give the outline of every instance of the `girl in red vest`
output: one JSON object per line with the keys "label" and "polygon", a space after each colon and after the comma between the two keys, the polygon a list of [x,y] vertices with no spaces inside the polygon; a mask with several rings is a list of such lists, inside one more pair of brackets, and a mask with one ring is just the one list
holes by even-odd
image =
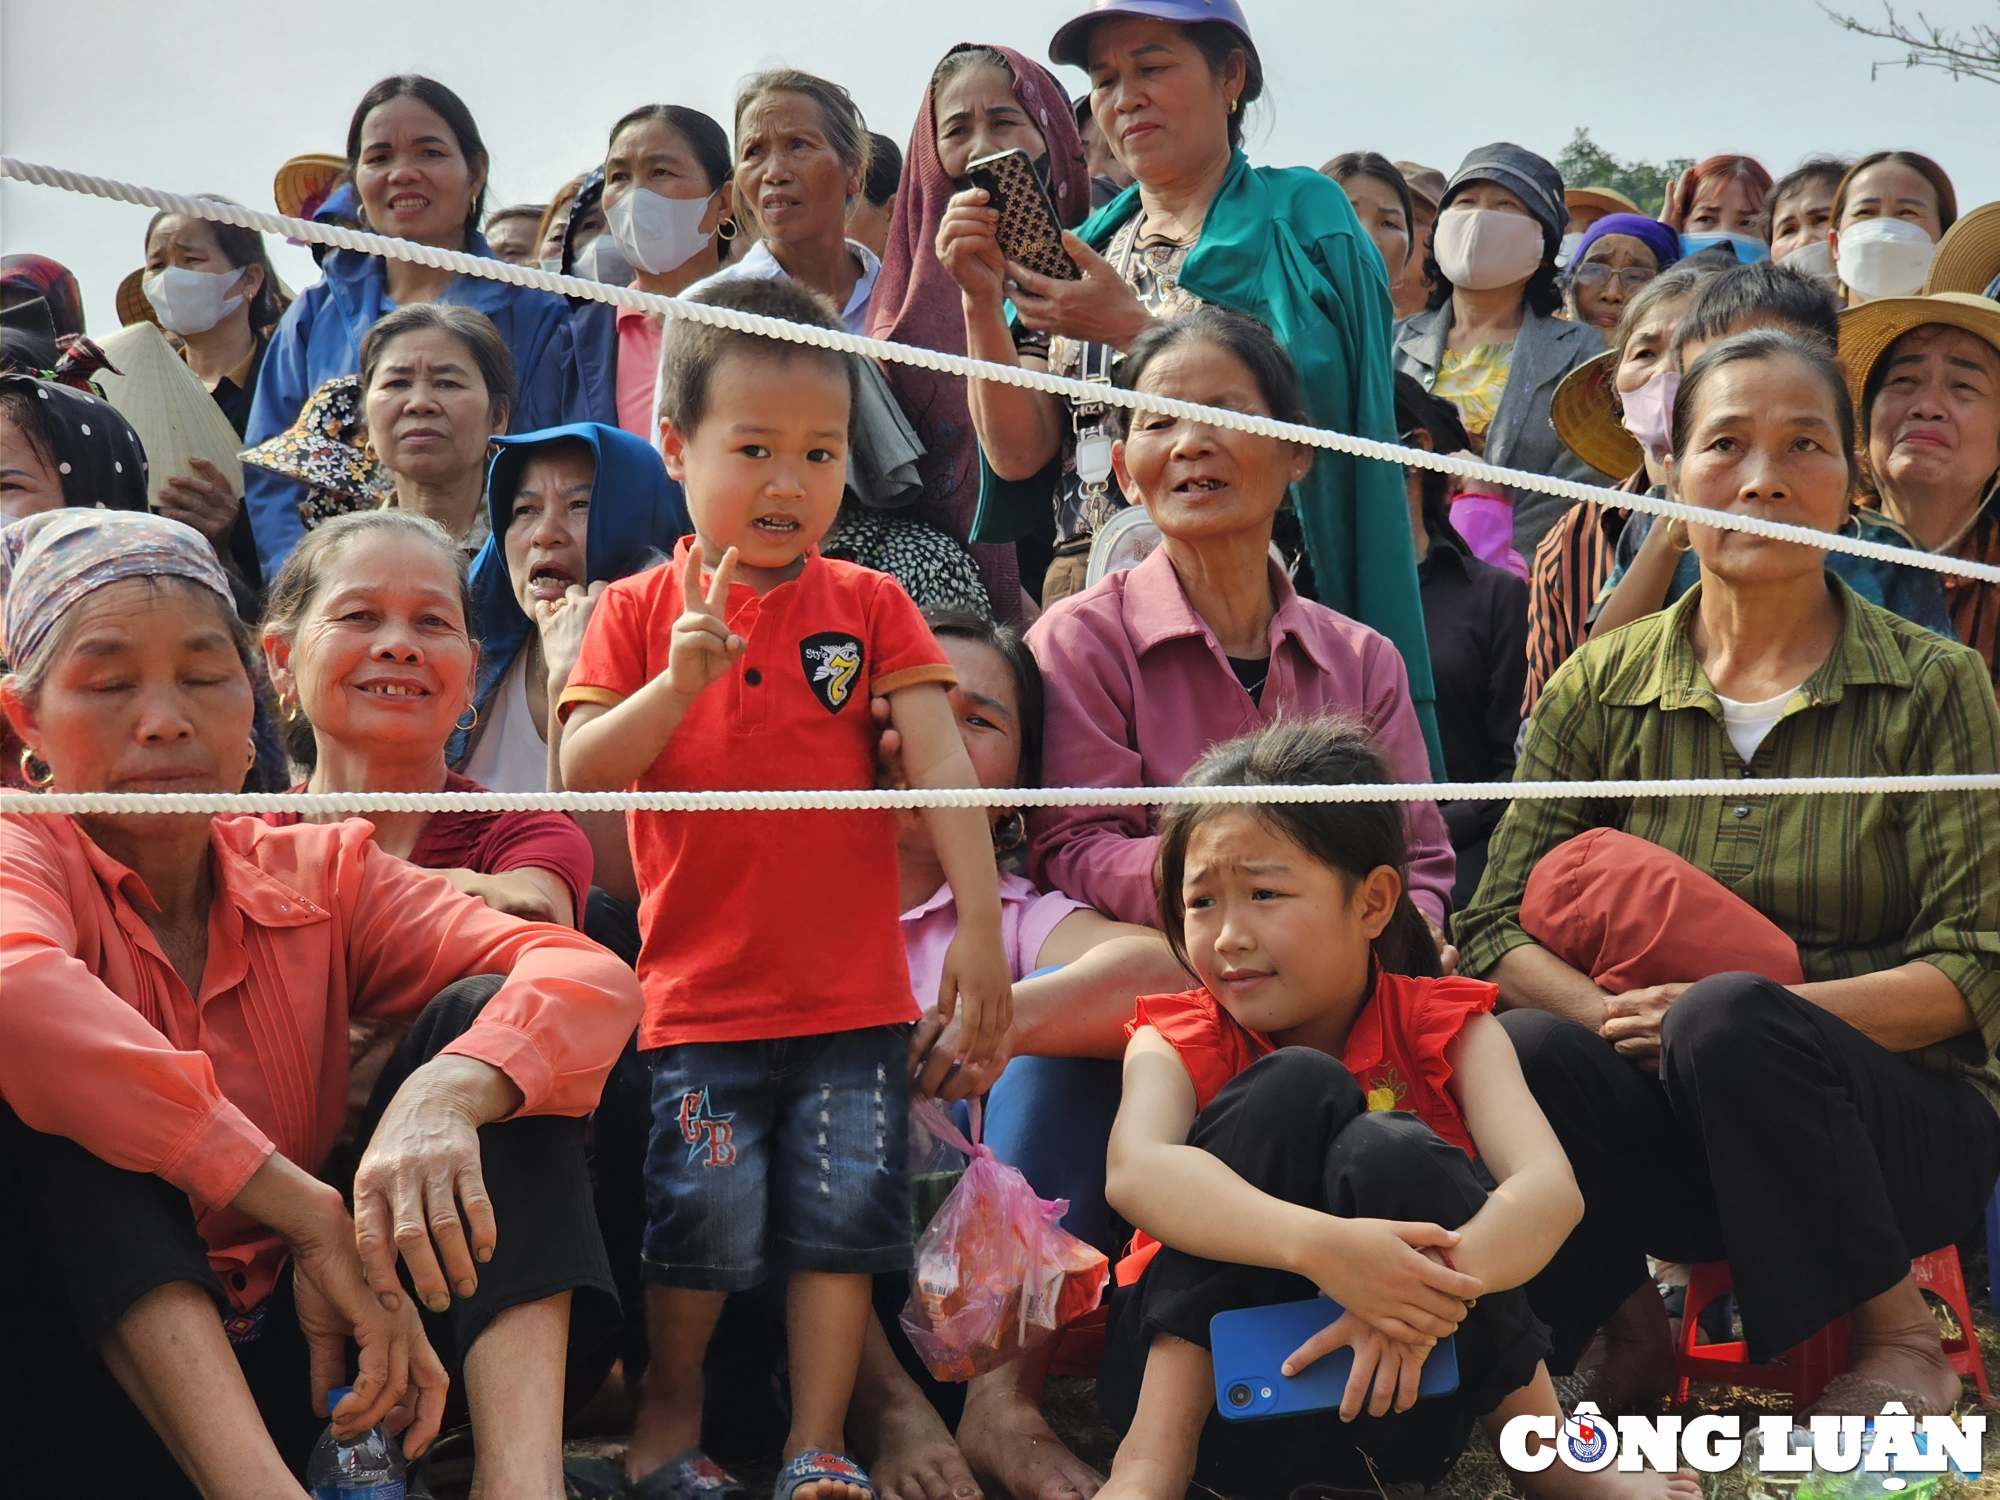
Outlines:
{"label": "girl in red vest", "polygon": [[[1404,890],[1405,820],[1396,802],[1178,806],[1163,826],[1158,871],[1163,929],[1201,988],[1139,1001],[1109,1153],[1108,1200],[1141,1231],[1119,1272],[1098,1388],[1105,1414],[1126,1434],[1101,1500],[1180,1499],[1192,1478],[1230,1493],[1283,1493],[1308,1482],[1371,1490],[1393,1483],[1438,1484],[1462,1450],[1476,1418],[1495,1434],[1516,1415],[1561,1416],[1544,1360],[1550,1345],[1521,1288],[1561,1246],[1583,1209],[1567,1160],[1525,1085],[1487,983],[1438,976],[1436,947]],[[1353,1348],[1353,1370],[1339,1411],[1236,1424],[1215,1415],[1208,1320],[1220,1311],[1308,1298],[1323,1290],[1347,1311],[1285,1362],[1290,1375],[1339,1347]],[[1193,785],[1386,784],[1385,768],[1358,726],[1323,718],[1280,723],[1212,750],[1187,778]],[[1519,1477],[1533,1500],[1609,1494],[1699,1500],[1692,1475],[1579,1473],[1562,1463]],[[1461,1379],[1455,1392],[1415,1403],[1421,1369],[1436,1340],[1452,1334]]]}

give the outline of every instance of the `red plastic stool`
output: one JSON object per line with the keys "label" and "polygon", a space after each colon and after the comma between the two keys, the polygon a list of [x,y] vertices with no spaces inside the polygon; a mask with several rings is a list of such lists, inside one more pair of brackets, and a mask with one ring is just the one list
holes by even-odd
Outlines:
{"label": "red plastic stool", "polygon": [[1048,1374],[1052,1376],[1095,1378],[1103,1357],[1107,1322],[1107,1308],[1101,1305],[1067,1325],[1060,1335]]}
{"label": "red plastic stool", "polygon": [[1939,1297],[1952,1312],[1960,1330],[1960,1337],[1944,1340],[1944,1349],[1955,1371],[1961,1376],[1970,1375],[1974,1380],[1982,1405],[1991,1407],[1993,1403],[1958,1253],[1954,1245],[1921,1257],[1912,1263],[1912,1273],[1919,1287]]}
{"label": "red plastic stool", "polygon": [[1809,1405],[1835,1376],[1846,1368],[1847,1320],[1840,1319],[1780,1357],[1780,1364],[1749,1363],[1745,1341],[1702,1343],[1699,1326],[1701,1313],[1718,1298],[1734,1290],[1728,1262],[1694,1264],[1690,1270],[1676,1355],[1677,1374],[1676,1405],[1687,1402],[1690,1378],[1790,1392],[1795,1412]]}
{"label": "red plastic stool", "polygon": [[[1690,1378],[1790,1392],[1795,1412],[1811,1404],[1831,1380],[1847,1368],[1848,1321],[1843,1317],[1783,1355],[1778,1364],[1750,1364],[1744,1341],[1701,1343],[1699,1327],[1700,1314],[1710,1303],[1734,1289],[1726,1261],[1691,1266],[1676,1359],[1678,1376],[1676,1403],[1686,1402]],[[1973,1377],[1983,1404],[1992,1404],[1958,1254],[1952,1245],[1912,1262],[1912,1274],[1920,1287],[1938,1296],[1952,1311],[1962,1334],[1943,1343],[1955,1372]]]}

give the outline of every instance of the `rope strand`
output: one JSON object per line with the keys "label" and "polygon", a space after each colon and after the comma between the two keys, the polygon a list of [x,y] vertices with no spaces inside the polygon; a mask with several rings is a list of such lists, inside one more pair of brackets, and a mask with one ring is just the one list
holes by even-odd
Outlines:
{"label": "rope strand", "polygon": [[369,812],[553,811],[574,813],[630,811],[679,812],[919,809],[933,807],[1112,807],[1278,803],[1495,801],[1570,799],[1600,801],[1714,797],[1738,802],[1810,794],[1904,794],[2000,791],[2000,775],[1976,775],[1443,783],[1332,786],[1007,788],[754,791],[342,793],[205,794],[53,793],[8,796],[0,800],[0,814],[40,816],[100,814],[221,815],[281,812],[350,816]]}
{"label": "rope strand", "polygon": [[0,175],[28,183],[271,233],[297,240],[396,259],[579,299],[686,319],[739,331],[1095,402],[1169,415],[1363,458],[1422,468],[1519,490],[1588,502],[1989,582],[2000,582],[2000,567],[1805,528],[1491,465],[1457,454],[1442,454],[1053,375],[720,308],[369,233],[168,192],[7,157],[0,159]]}

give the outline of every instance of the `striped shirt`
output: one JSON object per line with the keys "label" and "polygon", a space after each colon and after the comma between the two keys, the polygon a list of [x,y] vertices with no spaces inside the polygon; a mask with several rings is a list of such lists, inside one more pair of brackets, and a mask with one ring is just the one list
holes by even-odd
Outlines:
{"label": "striped shirt", "polygon": [[[1527,645],[1528,667],[1521,711],[1524,719],[1532,713],[1539,696],[1556,671],[1586,639],[1588,615],[1614,565],[1618,540],[1631,511],[1582,501],[1569,509],[1537,546],[1531,566]],[[1643,480],[1643,472],[1618,487],[1629,491]]]}
{"label": "striped shirt", "polygon": [[1930,962],[1954,982],[1970,1006],[1979,1030],[1911,1054],[1921,1065],[1971,1081],[2000,1109],[2000,1072],[1991,1055],[2000,1038],[2000,822],[1993,793],[1757,795],[1749,784],[1766,777],[1985,774],[2000,770],[2000,708],[1976,653],[1861,600],[1830,572],[1827,581],[1845,611],[1841,635],[1829,658],[1801,685],[1747,767],[1725,734],[1721,705],[1688,640],[1700,585],[1670,608],[1584,646],[1551,681],[1527,729],[1516,781],[1711,778],[1745,782],[1739,796],[1593,802],[1515,801],[1496,830],[1484,879],[1455,926],[1462,974],[1487,976],[1505,952],[1533,941],[1518,923],[1528,875],[1543,855],[1588,828],[1615,827],[1669,849],[1718,880],[1793,938],[1807,981],[1827,981],[1878,972],[1912,961]]}

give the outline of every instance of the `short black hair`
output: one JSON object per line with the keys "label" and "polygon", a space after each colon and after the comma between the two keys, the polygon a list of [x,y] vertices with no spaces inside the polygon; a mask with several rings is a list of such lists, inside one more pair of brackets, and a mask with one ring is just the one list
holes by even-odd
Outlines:
{"label": "short black hair", "polygon": [[870,204],[879,209],[896,193],[902,171],[903,159],[901,150],[891,138],[878,132],[871,131],[868,164],[863,190],[864,196]]}
{"label": "short black hair", "polygon": [[[850,422],[858,397],[858,372],[852,355],[822,347],[742,332],[685,318],[668,319],[662,339],[659,419],[672,425],[683,437],[693,434],[707,414],[709,390],[715,370],[726,352],[771,361],[799,359],[823,362],[844,373],[850,396]],[[722,281],[691,299],[710,306],[841,332],[845,327],[828,299],[787,278],[743,278]]]}
{"label": "short black hair", "polygon": [[1720,272],[1703,287],[1681,320],[1673,342],[1673,361],[1679,366],[1683,349],[1691,342],[1709,342],[1737,331],[1746,323],[1775,324],[1800,337],[1818,341],[1830,355],[1839,344],[1839,308],[1830,289],[1824,283],[1793,268],[1766,259]]}
{"label": "short black hair", "polygon": [[934,608],[923,611],[925,621],[936,637],[961,639],[989,648],[1004,660],[1012,673],[1016,692],[1020,754],[1015,784],[1028,787],[1040,786],[1045,689],[1039,665],[1020,630],[968,611]]}
{"label": "short black hair", "polygon": [[[1296,369],[1288,353],[1264,324],[1246,315],[1212,306],[1203,306],[1188,312],[1152,322],[1134,341],[1114,373],[1114,383],[1119,389],[1134,390],[1153,359],[1183,344],[1193,342],[1207,343],[1231,353],[1250,370],[1275,421],[1305,426],[1311,422],[1301,396]],[[1106,427],[1114,438],[1124,438],[1129,433],[1130,409],[1114,405],[1106,415]]]}

